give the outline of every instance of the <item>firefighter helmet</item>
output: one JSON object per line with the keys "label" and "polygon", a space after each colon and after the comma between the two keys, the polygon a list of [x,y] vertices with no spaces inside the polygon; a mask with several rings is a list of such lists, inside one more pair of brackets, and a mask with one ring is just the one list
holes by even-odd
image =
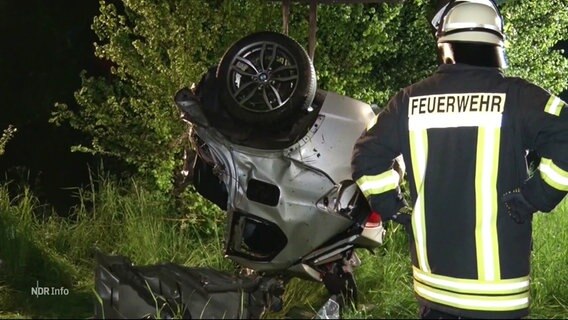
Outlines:
{"label": "firefighter helmet", "polygon": [[440,58],[443,63],[462,63],[492,67],[504,68],[507,66],[504,48],[505,36],[503,30],[503,20],[498,8],[492,0],[453,0],[440,10],[435,21],[437,30],[436,35]]}

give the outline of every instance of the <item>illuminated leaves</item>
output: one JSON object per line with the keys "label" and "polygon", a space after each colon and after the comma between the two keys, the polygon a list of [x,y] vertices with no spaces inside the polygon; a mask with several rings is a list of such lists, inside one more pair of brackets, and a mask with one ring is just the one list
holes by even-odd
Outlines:
{"label": "illuminated leaves", "polygon": [[[99,15],[94,18],[92,27],[99,39],[95,45],[95,54],[112,65],[112,73],[100,78],[82,74],[83,86],[75,94],[81,110],[69,110],[65,104],[57,104],[51,120],[56,123],[67,122],[92,137],[91,145],[75,148],[81,151],[113,155],[135,165],[142,173],[152,175],[161,188],[170,189],[172,172],[181,163],[180,149],[187,143],[184,139],[184,128],[173,102],[173,95],[179,89],[197,82],[208,68],[217,64],[225,51],[233,42],[252,32],[264,30],[282,31],[282,13],[279,1],[249,0],[213,1],[191,0],[123,0],[118,6],[101,0]],[[370,4],[342,5],[318,5],[317,43],[314,61],[319,87],[381,106],[398,90],[430,74],[437,66],[435,39],[428,21],[432,8],[427,0],[406,0],[403,5]],[[556,93],[566,88],[568,75],[568,60],[562,57],[560,52],[550,49],[564,36],[568,26],[568,3],[564,0],[539,1],[535,0],[509,0],[502,6],[508,38],[509,74],[524,77]],[[291,6],[290,35],[307,48],[309,6],[295,3]]]}

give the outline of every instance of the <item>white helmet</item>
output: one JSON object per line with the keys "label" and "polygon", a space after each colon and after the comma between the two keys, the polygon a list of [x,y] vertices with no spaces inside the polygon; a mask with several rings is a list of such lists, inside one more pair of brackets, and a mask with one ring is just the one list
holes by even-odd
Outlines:
{"label": "white helmet", "polygon": [[[443,55],[451,54],[452,50],[451,46],[458,46],[462,43],[484,47],[492,46],[491,55],[495,54],[495,57],[488,57],[494,61],[499,61],[498,67],[506,67],[504,48],[505,36],[503,32],[503,21],[499,11],[495,3],[491,0],[451,0],[447,5],[440,9],[432,21],[433,26],[436,28],[436,36],[438,45],[441,51],[443,61],[449,60]],[[455,57],[449,57],[452,62],[459,62]]]}

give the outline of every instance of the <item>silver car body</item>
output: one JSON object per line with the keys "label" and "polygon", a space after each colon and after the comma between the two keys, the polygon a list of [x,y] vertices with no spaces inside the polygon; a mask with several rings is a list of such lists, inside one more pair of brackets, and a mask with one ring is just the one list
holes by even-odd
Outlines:
{"label": "silver car body", "polygon": [[[290,268],[336,235],[349,227],[352,223],[351,219],[333,210],[338,187],[341,182],[352,179],[350,165],[353,145],[375,115],[370,105],[354,99],[328,91],[317,118],[305,136],[288,148],[275,150],[257,149],[235,144],[229,141],[217,130],[211,127],[194,126],[195,132],[208,146],[221,180],[228,189],[228,201],[227,212],[229,221],[226,225],[226,247],[229,257],[244,267],[259,271],[275,271]],[[272,222],[281,228],[288,241],[285,247],[270,261],[259,261],[238,255],[231,255],[240,241],[234,238],[242,236],[230,229],[235,225],[234,212],[242,212]],[[247,184],[250,179],[260,180],[277,186],[280,192],[278,203],[274,206],[252,201],[247,196]]]}

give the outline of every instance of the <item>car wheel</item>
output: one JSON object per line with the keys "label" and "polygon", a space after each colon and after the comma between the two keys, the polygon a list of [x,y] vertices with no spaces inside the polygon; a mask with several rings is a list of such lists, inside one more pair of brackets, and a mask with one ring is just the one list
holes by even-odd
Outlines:
{"label": "car wheel", "polygon": [[258,32],[245,37],[237,41],[226,51],[221,60],[217,71],[217,75],[221,86],[220,97],[228,112],[235,118],[250,124],[268,126],[285,123],[309,108],[314,98],[316,90],[316,77],[314,67],[304,48],[292,38],[276,32]]}

